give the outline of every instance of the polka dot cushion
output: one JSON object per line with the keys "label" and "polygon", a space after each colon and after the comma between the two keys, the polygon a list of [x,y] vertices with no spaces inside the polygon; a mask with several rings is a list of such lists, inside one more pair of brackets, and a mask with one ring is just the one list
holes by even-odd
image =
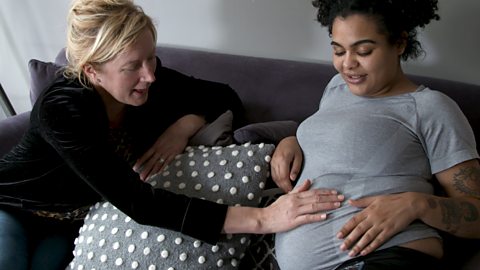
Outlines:
{"label": "polka dot cushion", "polygon": [[[75,241],[74,258],[70,264],[70,269],[84,270],[117,269],[146,269],[151,270],[162,269],[169,270],[192,269],[237,269],[250,242],[250,236],[246,234],[222,235],[217,245],[211,245],[174,231],[156,227],[140,225],[107,202],[100,202],[92,207],[84,222]],[[242,145],[219,146],[209,147],[201,146],[189,147],[170,164],[162,173],[152,177],[148,180],[153,186],[204,199],[230,205],[258,206],[260,202],[262,192],[269,174],[269,163],[275,145],[267,144],[246,144]]]}

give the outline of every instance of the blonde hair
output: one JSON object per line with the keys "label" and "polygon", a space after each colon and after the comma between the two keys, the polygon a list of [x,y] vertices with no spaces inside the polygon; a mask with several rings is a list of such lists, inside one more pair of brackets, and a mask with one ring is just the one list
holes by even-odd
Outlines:
{"label": "blonde hair", "polygon": [[156,43],[156,30],[151,18],[145,14],[140,6],[134,4],[132,0],[74,0],[69,11],[67,18],[67,29],[66,56],[68,63],[64,71],[64,76],[70,79],[79,79],[80,83],[87,88],[91,88],[91,84],[83,69],[86,64],[90,64],[94,66],[100,65],[112,59],[118,54],[122,52],[136,41],[144,29],[149,29]]}

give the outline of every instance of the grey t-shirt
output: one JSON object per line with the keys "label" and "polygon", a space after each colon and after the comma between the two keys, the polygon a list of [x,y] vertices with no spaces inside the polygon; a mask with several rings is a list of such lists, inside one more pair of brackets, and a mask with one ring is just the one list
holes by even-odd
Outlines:
{"label": "grey t-shirt", "polygon": [[[304,152],[304,166],[297,185],[308,179],[312,180],[314,188],[335,188],[347,198],[354,199],[372,195],[397,193],[409,191],[422,192],[431,194],[434,190],[430,182],[432,175],[467,160],[478,158],[473,132],[466,119],[455,102],[442,93],[421,86],[414,92],[388,97],[369,98],[354,95],[340,76],[336,75],[327,86],[318,111],[303,122],[297,132],[298,140]],[[345,203],[338,209],[330,212],[326,221],[305,225],[291,231],[277,234],[275,247],[278,262],[282,270],[298,269],[332,269],[350,258],[347,252],[340,251],[341,240],[337,239],[336,235],[341,227],[360,210]],[[415,222],[404,231],[396,235],[383,245],[381,249],[428,237],[440,237],[434,229],[420,222]]]}

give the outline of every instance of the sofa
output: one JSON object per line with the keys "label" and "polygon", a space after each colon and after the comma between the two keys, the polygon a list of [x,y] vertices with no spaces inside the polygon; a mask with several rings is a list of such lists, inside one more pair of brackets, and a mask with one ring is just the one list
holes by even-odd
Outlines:
{"label": "sofa", "polygon": [[[335,72],[331,64],[324,62],[306,62],[234,55],[188,48],[157,46],[157,54],[165,66],[196,77],[226,83],[236,90],[245,105],[247,124],[256,124],[261,128],[258,141],[262,138],[264,132],[269,133],[271,141],[276,142],[283,137],[294,134],[294,126],[281,126],[300,122],[316,111],[324,88]],[[408,74],[414,82],[442,91],[458,103],[473,128],[477,142],[480,142],[480,86],[456,81]],[[445,264],[448,269],[480,269],[480,244],[479,240],[463,239],[446,236],[446,249]],[[10,148],[18,142],[29,123],[29,112],[24,112],[0,121],[0,156],[4,155]],[[61,50],[55,60],[46,66],[40,61],[32,59],[29,64],[31,82],[30,97],[32,104],[47,82],[41,78],[50,76],[58,67],[65,64],[65,51]],[[252,243],[257,253],[261,252],[261,262],[245,263],[243,268],[275,268],[275,259],[272,253],[272,236],[262,236]]]}

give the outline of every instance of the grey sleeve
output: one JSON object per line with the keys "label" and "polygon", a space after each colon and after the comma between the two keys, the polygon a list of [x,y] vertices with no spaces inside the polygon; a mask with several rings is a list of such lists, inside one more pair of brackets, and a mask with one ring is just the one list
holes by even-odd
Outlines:
{"label": "grey sleeve", "polygon": [[468,121],[459,107],[454,101],[442,93],[434,90],[426,89],[416,96],[418,119],[418,127],[421,141],[429,158],[432,173],[434,174],[449,168],[459,163],[480,157],[477,152],[475,139],[473,131]]}

